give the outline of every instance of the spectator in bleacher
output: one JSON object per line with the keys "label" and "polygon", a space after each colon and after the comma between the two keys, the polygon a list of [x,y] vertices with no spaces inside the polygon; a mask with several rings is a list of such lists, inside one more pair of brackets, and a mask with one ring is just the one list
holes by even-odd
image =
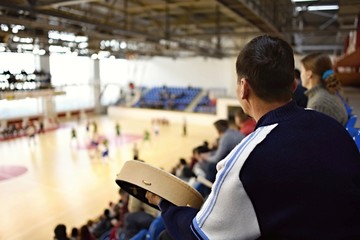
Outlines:
{"label": "spectator in bleacher", "polygon": [[192,176],[193,178],[194,176],[194,174],[184,158],[182,158],[178,161],[180,162],[175,167],[173,171],[174,175],[186,182],[188,182]]}
{"label": "spectator in bleacher", "polygon": [[117,239],[117,235],[118,229],[120,232],[124,225],[124,220],[125,216],[128,212],[128,208],[129,194],[124,190],[120,188],[119,191],[120,199],[118,203],[114,208],[114,213],[115,211],[116,215],[114,219],[112,219],[113,228],[111,231],[110,236],[110,240]]}
{"label": "spectator in bleacher", "polygon": [[96,240],[96,239],[93,235],[89,230],[88,226],[86,225],[85,225],[81,227],[80,231],[79,240]]}
{"label": "spectator in bleacher", "polygon": [[93,232],[94,236],[98,238],[103,234],[112,228],[110,213],[109,209],[105,209],[103,215],[101,216],[99,221],[96,225]]}
{"label": "spectator in bleacher", "polygon": [[242,108],[238,108],[240,109],[235,113],[235,123],[239,128],[240,132],[246,136],[253,132],[256,126],[256,121],[251,117],[245,113],[244,112]]}
{"label": "spectator in bleacher", "polygon": [[174,99],[169,99],[167,102],[167,108],[171,110],[173,110],[177,107],[176,106]]}
{"label": "spectator in bleacher", "polygon": [[70,240],[67,235],[66,230],[66,226],[63,224],[59,224],[55,227],[54,232],[55,236],[54,237],[55,240]]}
{"label": "spectator in bleacher", "polygon": [[168,100],[170,97],[170,95],[168,90],[166,86],[164,85],[161,90],[160,89],[159,96],[160,100],[165,101],[163,100]]}
{"label": "spectator in bleacher", "polygon": [[214,125],[219,135],[219,141],[217,149],[215,151],[201,155],[199,159],[202,163],[201,164],[203,168],[206,172],[208,180],[213,182],[215,180],[216,170],[216,165],[220,160],[224,159],[237,144],[241,142],[241,141],[245,136],[237,130],[229,128],[229,124],[227,120],[221,119],[215,122]]}
{"label": "spectator in bleacher", "polygon": [[205,149],[206,150],[201,152],[203,153],[208,152],[210,151],[209,147],[209,143],[206,141],[204,141],[203,145],[201,145],[197,147],[195,147],[192,151],[192,155],[190,159],[191,159],[189,166],[191,170],[193,169],[195,165],[198,161],[197,159],[198,157],[199,151],[198,151],[200,147],[204,147],[201,149]]}
{"label": "spectator in bleacher", "polygon": [[337,78],[332,69],[332,64],[331,59],[327,55],[320,53],[313,53],[304,57],[301,61],[302,62],[301,79],[303,86],[309,90],[305,93],[308,97],[308,102],[307,107],[327,115],[335,119],[343,125],[345,125],[348,119],[347,112],[341,98],[337,95],[341,88],[340,82]]}
{"label": "spectator in bleacher", "polygon": [[192,171],[197,175],[201,176],[205,178],[206,176],[207,168],[208,164],[205,165],[204,160],[203,162],[204,154],[208,154],[211,150],[206,146],[202,145],[200,145],[193,150],[193,157],[195,160],[196,161],[192,161]]}
{"label": "spectator in bleacher", "polygon": [[90,219],[91,220],[88,220],[86,225],[88,229],[90,232],[90,233],[94,233],[93,232],[96,226],[95,225],[94,221]]}
{"label": "spectator in bleacher", "polygon": [[130,196],[128,206],[129,213],[125,217],[124,222],[124,226],[119,235],[121,236],[120,239],[129,239],[138,233],[141,229],[148,229],[154,219],[158,216],[159,212],[152,207],[144,203],[132,196]]}
{"label": "spectator in bleacher", "polygon": [[79,236],[79,230],[75,227],[73,228],[72,229],[70,237],[71,240],[78,240]]}
{"label": "spectator in bleacher", "polygon": [[296,102],[298,106],[305,108],[307,107],[308,98],[305,94],[306,88],[303,87],[301,83],[301,74],[299,70],[298,69],[294,69],[294,77],[297,83],[297,86],[293,94],[293,98],[295,102]]}

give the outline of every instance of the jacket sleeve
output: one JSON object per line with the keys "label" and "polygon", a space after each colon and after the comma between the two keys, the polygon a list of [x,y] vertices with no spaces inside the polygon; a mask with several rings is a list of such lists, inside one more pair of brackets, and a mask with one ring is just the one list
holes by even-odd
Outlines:
{"label": "jacket sleeve", "polygon": [[183,240],[185,239],[190,240],[194,240],[198,239],[194,234],[191,227],[192,221],[195,217],[198,211],[197,209],[189,207],[178,207],[164,199],[160,202],[159,206],[161,210],[161,215],[165,223],[166,229],[171,236],[175,240]]}

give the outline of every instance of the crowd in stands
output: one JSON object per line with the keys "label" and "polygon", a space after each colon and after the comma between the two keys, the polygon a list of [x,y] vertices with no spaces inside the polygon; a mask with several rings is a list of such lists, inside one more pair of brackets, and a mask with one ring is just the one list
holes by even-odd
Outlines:
{"label": "crowd in stands", "polygon": [[203,96],[197,104],[195,108],[194,107],[194,112],[211,113],[215,113],[216,111],[216,99],[210,99],[209,94],[205,94],[207,95]]}
{"label": "crowd in stands", "polygon": [[34,137],[34,135],[38,134],[45,133],[46,130],[53,129],[58,127],[58,123],[56,120],[52,119],[46,119],[46,122],[43,118],[39,120],[33,121],[32,120],[20,121],[11,123],[3,122],[0,126],[0,140],[7,140],[19,137],[29,136],[30,137]]}
{"label": "crowd in stands", "polygon": [[208,113],[215,114],[216,112],[217,99],[221,97],[227,96],[226,95],[226,90],[221,88],[212,88],[214,89],[210,89],[206,90],[206,94],[198,101],[194,109],[194,112]]}
{"label": "crowd in stands", "polygon": [[23,70],[17,74],[12,73],[9,71],[4,71],[0,76],[0,91],[24,91],[44,89],[52,89],[51,80],[51,74],[43,71],[35,71],[32,73],[28,73]]}
{"label": "crowd in stands", "polygon": [[[147,91],[142,91],[142,95],[138,101],[133,105],[135,107],[157,109],[177,110],[181,111],[186,109],[189,105],[196,97],[201,92],[201,88],[186,87],[188,88],[174,87],[170,87],[165,86],[161,87],[154,87]],[[216,101],[217,97],[225,95],[221,89],[216,89],[214,90],[208,90],[206,94],[197,102],[195,107],[193,110],[194,112],[211,113],[216,113]]]}
{"label": "crowd in stands", "polygon": [[119,192],[120,198],[118,202],[109,202],[108,206],[100,216],[93,220],[89,220],[79,228],[73,227],[70,236],[68,235],[66,225],[62,224],[57,225],[54,230],[54,239],[59,240],[94,240],[98,239],[119,240],[125,240],[130,239],[143,229],[148,229],[152,223],[159,214],[158,210],[155,209],[135,198],[131,196],[126,192],[120,188]]}
{"label": "crowd in stands", "polygon": [[194,99],[200,92],[200,88],[189,87],[185,88],[175,87],[170,87],[165,86],[161,87],[155,87],[151,89],[142,96],[140,98],[138,102],[133,106],[136,107],[145,108],[160,109],[177,110],[181,111],[185,109]]}
{"label": "crowd in stands", "polygon": [[172,173],[181,179],[187,182],[194,187],[205,197],[210,193],[209,187],[204,185],[201,181],[197,181],[199,177],[203,178],[210,182],[214,182],[216,173],[216,164],[228,155],[235,146],[245,137],[255,129],[255,121],[247,115],[240,109],[237,113],[235,119],[235,126],[231,126],[231,124],[228,120],[220,119],[214,122],[214,126],[218,133],[218,138],[214,140],[210,147],[208,141],[205,141],[201,144],[193,149],[191,160],[187,161],[183,158],[180,159],[178,164],[173,168]]}

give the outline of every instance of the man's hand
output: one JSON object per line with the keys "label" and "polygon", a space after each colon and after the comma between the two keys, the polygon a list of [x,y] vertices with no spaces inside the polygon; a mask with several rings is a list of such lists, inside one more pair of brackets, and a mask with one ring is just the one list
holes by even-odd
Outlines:
{"label": "man's hand", "polygon": [[149,200],[147,201],[151,204],[157,205],[158,206],[161,200],[161,199],[162,198],[157,195],[151,192],[147,191],[145,197]]}

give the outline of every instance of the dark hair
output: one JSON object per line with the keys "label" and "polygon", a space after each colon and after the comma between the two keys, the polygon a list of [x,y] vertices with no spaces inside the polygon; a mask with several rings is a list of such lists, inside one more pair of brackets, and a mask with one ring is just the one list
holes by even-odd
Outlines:
{"label": "dark hair", "polygon": [[341,87],[340,81],[337,78],[335,74],[329,74],[325,79],[322,77],[325,72],[329,70],[332,70],[332,64],[331,60],[328,55],[320,53],[313,53],[304,57],[301,61],[302,64],[305,69],[313,72],[313,74],[317,75],[321,81],[321,82],[329,92],[334,93],[336,93]]}
{"label": "dark hair", "polygon": [[219,133],[223,133],[229,128],[229,124],[227,120],[221,119],[219,120],[218,120],[215,122],[214,123],[215,128],[216,128]]}
{"label": "dark hair", "polygon": [[197,153],[199,154],[208,152],[211,150],[207,147],[202,145],[199,146],[193,149],[193,153]]}
{"label": "dark hair", "polygon": [[80,232],[80,239],[95,239],[90,232],[88,228],[89,227],[85,225],[81,227]]}
{"label": "dark hair", "polygon": [[105,209],[104,212],[104,216],[107,218],[111,217],[110,216],[110,210],[109,209]]}
{"label": "dark hair", "polygon": [[299,69],[295,68],[294,71],[294,75],[295,79],[300,79],[301,77],[301,73]]}
{"label": "dark hair", "polygon": [[268,101],[286,101],[291,99],[292,95],[292,85],[294,81],[294,60],[292,48],[287,42],[277,37],[264,35],[255,38],[248,43],[239,54],[236,64],[236,70],[239,78],[245,78],[257,96],[263,100]]}
{"label": "dark hair", "polygon": [[66,226],[63,224],[59,224],[55,227],[54,231],[55,237],[55,239],[60,240],[67,240],[68,238],[66,232]]}
{"label": "dark hair", "polygon": [[180,162],[181,165],[186,165],[187,164],[185,159],[184,158],[180,158],[179,162]]}
{"label": "dark hair", "polygon": [[71,236],[72,237],[76,237],[74,238],[78,237],[79,233],[79,231],[75,226],[73,229],[72,227]]}

